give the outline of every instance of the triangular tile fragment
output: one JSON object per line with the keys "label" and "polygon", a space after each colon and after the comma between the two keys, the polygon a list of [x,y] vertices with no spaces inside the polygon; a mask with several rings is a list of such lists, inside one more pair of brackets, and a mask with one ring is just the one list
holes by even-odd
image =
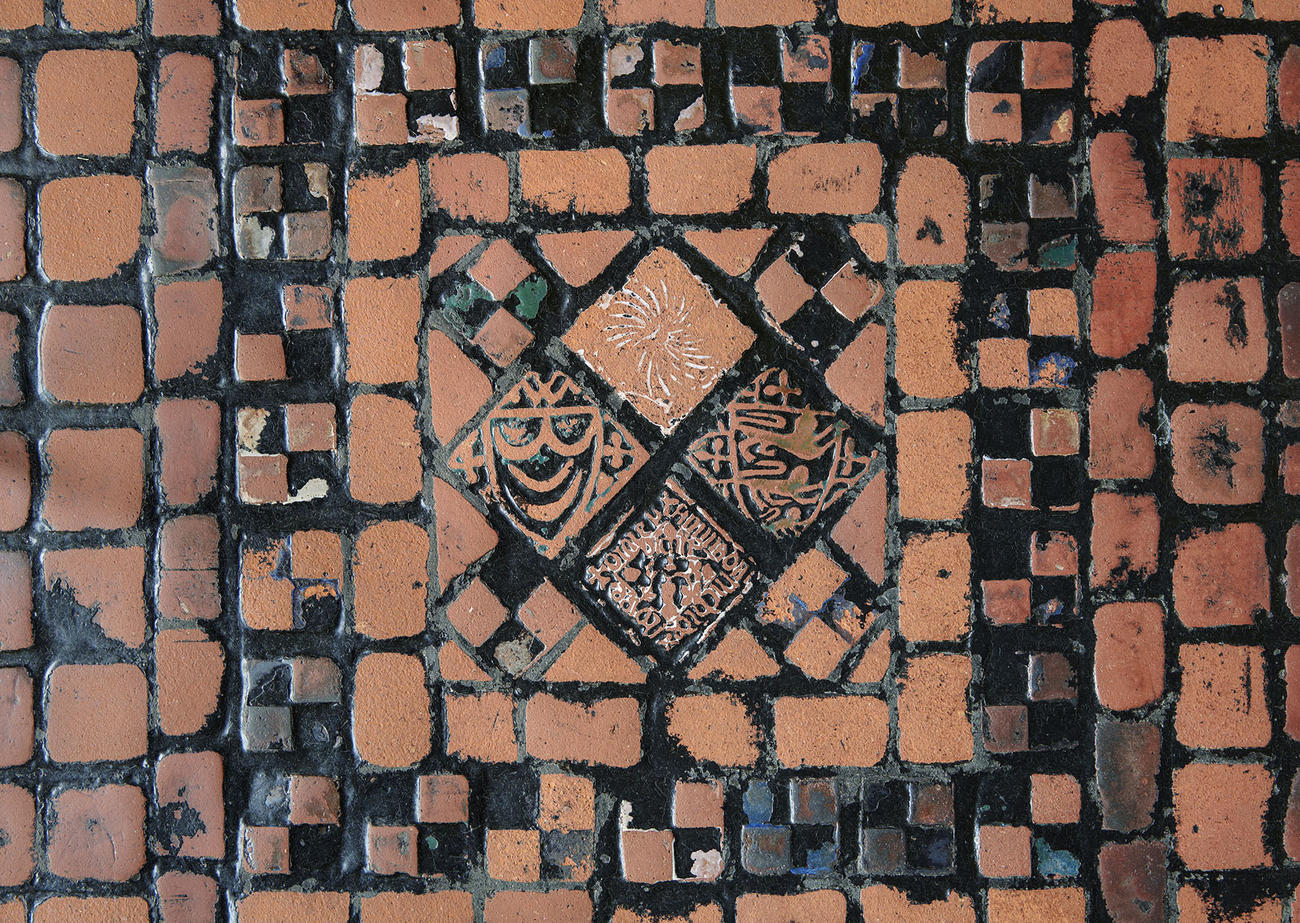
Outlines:
{"label": "triangular tile fragment", "polygon": [[641,683],[645,681],[645,671],[612,641],[593,626],[587,623],[570,644],[545,674],[545,679],[550,682],[604,682],[628,684]]}
{"label": "triangular tile fragment", "polygon": [[489,680],[490,676],[456,643],[448,640],[439,648],[438,661],[441,676],[444,681],[459,681],[472,682]]}
{"label": "triangular tile fragment", "polygon": [[444,332],[431,328],[428,335],[427,349],[429,364],[429,378],[434,399],[430,402],[433,430],[440,442],[447,443],[492,395],[492,383]]}
{"label": "triangular tile fragment", "polygon": [[451,267],[483,241],[481,235],[448,235],[438,239],[430,256],[429,271],[430,279],[436,278]]}
{"label": "triangular tile fragment", "polygon": [[684,232],[686,240],[719,268],[733,276],[741,275],[752,267],[762,249],[772,235],[773,230],[760,228],[716,231],[697,230]]}
{"label": "triangular tile fragment", "polygon": [[775,675],[779,670],[779,666],[758,643],[752,634],[746,629],[734,629],[725,636],[717,646],[690,671],[689,678],[698,679],[714,676],[739,681],[744,681]]}
{"label": "triangular tile fragment", "polygon": [[885,629],[867,646],[858,663],[848,678],[849,683],[877,683],[882,681],[890,664],[892,631]]}
{"label": "triangular tile fragment", "polygon": [[452,580],[461,574],[473,563],[494,549],[498,540],[497,534],[481,513],[452,486],[440,478],[435,478],[433,490],[436,525],[438,576],[440,592],[445,590]]}
{"label": "triangular tile fragment", "polygon": [[546,259],[559,275],[571,286],[580,287],[588,283],[603,271],[633,238],[632,231],[586,231],[542,234],[537,235],[537,243]]}
{"label": "triangular tile fragment", "polygon": [[884,262],[888,257],[888,228],[883,224],[868,222],[852,224],[849,229],[850,234],[861,249],[866,258],[874,262]]}

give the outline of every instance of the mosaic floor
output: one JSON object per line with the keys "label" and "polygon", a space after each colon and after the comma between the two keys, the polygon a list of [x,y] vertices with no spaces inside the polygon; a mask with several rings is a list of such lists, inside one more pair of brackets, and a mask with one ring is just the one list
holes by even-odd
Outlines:
{"label": "mosaic floor", "polygon": [[272,921],[992,923],[1281,923],[1300,918],[1300,524],[1300,176],[1300,0],[150,0],[0,0],[0,454],[0,923]]}

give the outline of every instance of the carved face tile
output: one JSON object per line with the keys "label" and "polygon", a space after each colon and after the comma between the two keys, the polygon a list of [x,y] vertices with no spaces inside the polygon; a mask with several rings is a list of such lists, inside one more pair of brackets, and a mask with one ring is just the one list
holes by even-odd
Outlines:
{"label": "carved face tile", "polygon": [[645,450],[571,379],[558,371],[547,377],[533,371],[512,388],[452,452],[450,463],[482,498],[496,505],[548,557],[553,557],[628,480],[647,458]]}

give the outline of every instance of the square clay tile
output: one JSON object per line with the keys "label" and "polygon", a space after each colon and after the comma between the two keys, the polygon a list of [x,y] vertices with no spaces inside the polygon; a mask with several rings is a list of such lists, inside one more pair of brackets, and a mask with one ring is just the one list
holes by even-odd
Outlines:
{"label": "square clay tile", "polygon": [[437,823],[446,824],[469,823],[469,784],[465,777],[457,775],[422,775],[417,778],[416,789],[416,820],[420,823]]}
{"label": "square clay tile", "polygon": [[754,335],[673,252],[660,247],[643,258],[619,290],[606,293],[584,311],[563,338],[566,345],[631,403],[638,412],[667,434],[712,391],[718,381],[735,363],[754,340]]}
{"label": "square clay tile", "polygon": [[473,343],[477,346],[497,365],[504,368],[512,363],[534,339],[532,331],[525,325],[508,309],[501,307],[495,310],[473,338]]}
{"label": "square clay tile", "polygon": [[241,381],[283,380],[287,374],[283,338],[277,334],[256,334],[236,332],[235,343],[235,366],[237,378]]}
{"label": "square clay tile", "polygon": [[1263,197],[1260,167],[1255,161],[1237,158],[1179,158],[1168,161],[1168,237],[1171,256],[1175,259],[1232,259],[1255,254],[1263,245]]}
{"label": "square clay tile", "polygon": [[470,276],[487,290],[494,300],[502,301],[525,279],[534,272],[534,267],[507,241],[499,239],[493,241],[469,270]]}
{"label": "square clay tile", "polygon": [[656,86],[681,85],[702,85],[701,52],[698,45],[660,39],[653,42],[653,63],[654,73],[653,80]]}
{"label": "square clay tile", "polygon": [[366,825],[366,871],[376,875],[389,875],[400,874],[413,876],[418,874],[418,852],[419,830],[414,826],[378,825],[368,821]]}
{"label": "square clay tile", "polygon": [[50,799],[49,808],[48,856],[50,872],[66,879],[123,882],[135,876],[145,863],[145,796],[136,785],[111,785],[90,789],[64,789]]}
{"label": "square clay tile", "polygon": [[338,785],[331,777],[295,775],[289,777],[289,824],[339,824],[340,799]]}
{"label": "square clay tile", "polygon": [[336,426],[335,419],[336,409],[333,404],[287,404],[285,408],[285,423],[288,451],[293,452],[318,451],[333,451],[336,446]]}

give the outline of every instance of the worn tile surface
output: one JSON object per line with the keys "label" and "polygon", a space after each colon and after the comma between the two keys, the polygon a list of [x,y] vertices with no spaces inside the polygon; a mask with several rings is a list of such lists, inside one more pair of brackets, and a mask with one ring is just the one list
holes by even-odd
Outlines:
{"label": "worn tile surface", "polygon": [[278,921],[989,923],[1284,923],[1300,906],[1300,173],[1300,2],[1286,0],[0,0],[0,923]]}

